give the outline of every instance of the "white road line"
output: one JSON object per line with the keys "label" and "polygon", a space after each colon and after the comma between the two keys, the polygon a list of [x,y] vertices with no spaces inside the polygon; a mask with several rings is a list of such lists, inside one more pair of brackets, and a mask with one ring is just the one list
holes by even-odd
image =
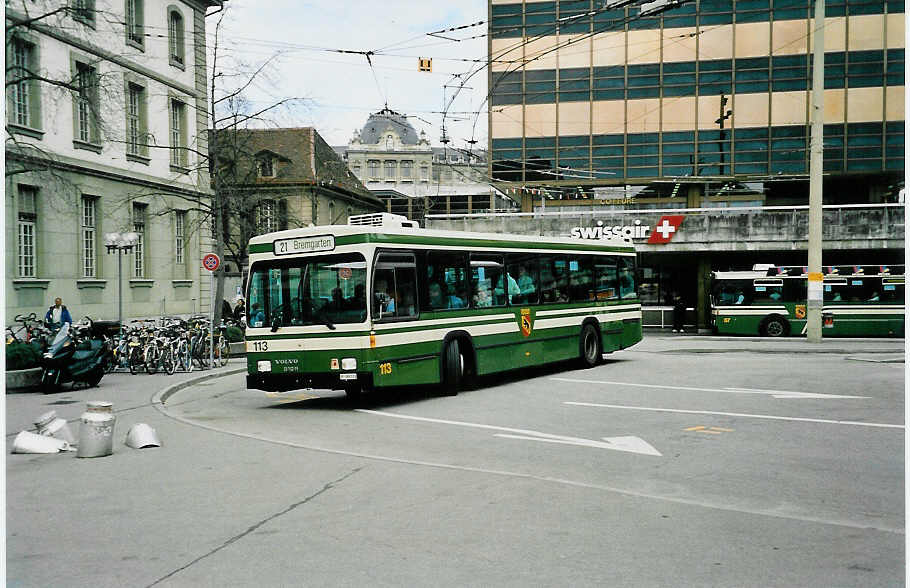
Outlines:
{"label": "white road line", "polygon": [[905,429],[905,426],[900,424],[872,423],[863,422],[795,417],[756,414],[691,410],[621,405],[616,405],[596,403],[576,402],[567,401],[563,404],[578,406],[631,410],[690,414],[697,414],[714,415],[761,419],[830,424],[883,428]]}
{"label": "white road line", "polygon": [[664,385],[609,381],[597,381],[581,379],[552,377],[551,380],[575,383],[600,384],[678,390],[740,394],[759,394],[770,395],[776,398],[787,399],[862,399],[868,397],[799,392],[740,388],[725,388],[721,389]]}
{"label": "white road line", "polygon": [[484,424],[422,417],[389,412],[364,409],[356,409],[356,412],[416,421],[435,423],[498,431],[511,434],[498,434],[494,436],[508,438],[552,442],[620,451],[655,456],[661,456],[662,454],[645,441],[637,437],[604,437],[603,441],[599,441],[582,438],[550,434],[531,430],[518,429]]}

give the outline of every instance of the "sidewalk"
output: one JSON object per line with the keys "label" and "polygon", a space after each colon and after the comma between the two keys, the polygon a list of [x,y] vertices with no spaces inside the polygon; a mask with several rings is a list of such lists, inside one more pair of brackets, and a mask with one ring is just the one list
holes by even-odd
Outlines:
{"label": "sidewalk", "polygon": [[631,349],[659,352],[698,353],[718,353],[741,352],[766,353],[822,353],[847,354],[851,356],[872,356],[885,355],[903,358],[906,352],[906,343],[904,338],[827,338],[819,343],[809,343],[805,337],[785,337],[777,338],[745,336],[721,336],[690,333],[673,333],[667,330],[649,329],[644,332],[643,341]]}
{"label": "sidewalk", "polygon": [[[132,375],[127,371],[106,374],[97,388],[86,388],[80,385],[73,390],[66,384],[61,392],[46,395],[37,390],[6,393],[6,450],[9,455],[13,438],[22,430],[35,431],[34,421],[42,414],[51,410],[56,411],[58,417],[67,420],[73,434],[78,437],[79,419],[89,400],[105,400],[113,403],[113,409],[118,418],[116,433],[125,437],[127,429],[122,427],[119,415],[143,407],[151,406],[152,398],[158,393],[174,386],[182,386],[207,379],[246,371],[246,359],[230,359],[227,366],[205,370],[196,369],[190,373],[177,372],[173,375],[159,374],[150,375],[143,373]],[[115,446],[122,443],[123,439],[115,439]]]}

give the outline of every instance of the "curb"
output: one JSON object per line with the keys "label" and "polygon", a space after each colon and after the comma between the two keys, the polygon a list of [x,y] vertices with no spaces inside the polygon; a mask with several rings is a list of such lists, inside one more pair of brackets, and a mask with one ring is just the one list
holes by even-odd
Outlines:
{"label": "curb", "polygon": [[206,374],[180,382],[173,384],[154,394],[151,400],[152,404],[164,404],[170,396],[183,389],[208,380],[239,374],[247,371],[247,367],[230,368],[220,372]]}

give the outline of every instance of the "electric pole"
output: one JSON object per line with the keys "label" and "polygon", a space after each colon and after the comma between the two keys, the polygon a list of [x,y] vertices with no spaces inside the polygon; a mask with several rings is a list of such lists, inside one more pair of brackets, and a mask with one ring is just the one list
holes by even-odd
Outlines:
{"label": "electric pole", "polygon": [[809,232],[808,239],[807,329],[807,341],[819,344],[822,340],[823,279],[822,268],[822,194],[824,102],[824,44],[825,4],[824,0],[815,0],[813,59],[812,106],[810,156]]}

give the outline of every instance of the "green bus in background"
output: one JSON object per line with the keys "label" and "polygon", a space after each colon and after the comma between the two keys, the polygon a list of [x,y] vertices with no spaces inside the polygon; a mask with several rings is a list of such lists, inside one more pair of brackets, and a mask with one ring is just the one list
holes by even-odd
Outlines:
{"label": "green bus in background", "polygon": [[635,283],[636,253],[632,245],[620,239],[592,242],[569,239],[426,230],[401,217],[383,213],[350,217],[348,225],[312,227],[256,236],[249,243],[250,267],[247,288],[247,388],[275,391],[315,388],[343,390],[352,398],[364,391],[391,386],[441,384],[446,394],[454,394],[477,376],[571,359],[589,367],[601,362],[602,354],[629,347],[642,339],[641,306]]}
{"label": "green bus in background", "polygon": [[[755,265],[751,271],[713,272],[712,311],[715,332],[719,334],[781,336],[805,334],[807,306],[807,267],[774,265]],[[824,266],[822,326],[824,336],[858,337],[875,336],[904,337],[904,265],[879,266]]]}

